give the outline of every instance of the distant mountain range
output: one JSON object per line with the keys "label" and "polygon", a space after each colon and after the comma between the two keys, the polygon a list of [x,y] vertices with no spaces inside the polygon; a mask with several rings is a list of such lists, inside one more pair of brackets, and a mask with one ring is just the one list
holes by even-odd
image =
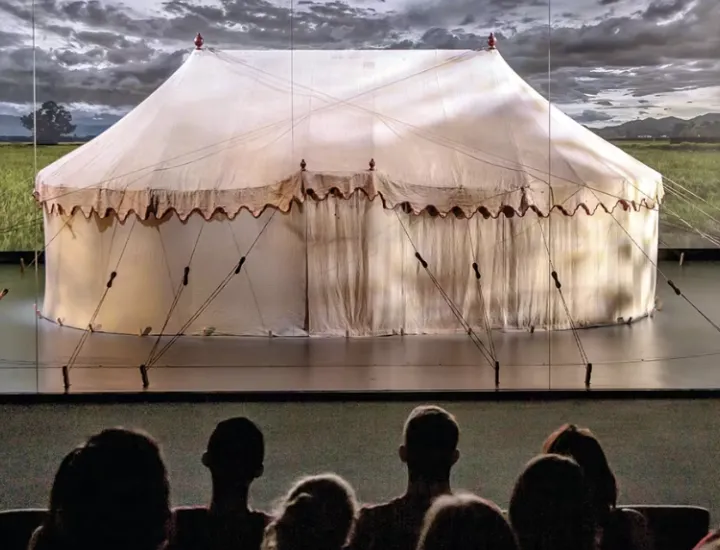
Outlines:
{"label": "distant mountain range", "polygon": [[[720,139],[720,113],[710,113],[690,119],[682,119],[677,117],[653,118],[640,119],[618,125],[591,129],[605,139],[640,139],[681,138],[707,138]],[[121,119],[121,116],[105,114],[101,115],[88,115],[76,114],[73,118],[73,123],[77,126],[75,134],[77,140],[84,141],[100,134]],[[18,116],[0,114],[0,139],[9,138],[17,141],[30,137],[31,133],[23,127]]]}
{"label": "distant mountain range", "polygon": [[689,138],[720,138],[720,113],[710,113],[690,119],[682,119],[677,117],[653,118],[639,119],[615,126],[609,126],[592,130],[605,139]]}

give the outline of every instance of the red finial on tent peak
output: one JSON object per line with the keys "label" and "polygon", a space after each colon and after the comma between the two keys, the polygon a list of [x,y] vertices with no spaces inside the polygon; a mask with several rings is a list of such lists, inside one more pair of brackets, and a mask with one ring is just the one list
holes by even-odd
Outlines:
{"label": "red finial on tent peak", "polygon": [[200,50],[204,44],[204,40],[201,34],[199,33],[198,33],[194,41],[197,50]]}
{"label": "red finial on tent peak", "polygon": [[497,41],[496,37],[495,37],[494,33],[491,32],[488,38],[488,45],[489,49],[493,50],[496,49]]}

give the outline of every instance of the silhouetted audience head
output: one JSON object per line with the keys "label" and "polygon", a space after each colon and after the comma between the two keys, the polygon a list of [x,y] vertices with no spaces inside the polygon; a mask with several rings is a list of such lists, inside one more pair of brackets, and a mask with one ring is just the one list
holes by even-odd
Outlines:
{"label": "silhouetted audience head", "polygon": [[557,455],[542,455],[530,461],[516,482],[511,498],[509,509],[509,519],[518,539],[521,550],[591,550],[595,543],[595,528],[592,511],[587,496],[587,491],[581,468],[573,459]]}
{"label": "silhouetted audience head", "polygon": [[168,523],[170,516],[168,479],[158,445],[149,437],[140,433],[119,428],[104,431],[92,437],[77,452],[70,462],[65,485],[61,484],[55,496],[61,500],[67,499],[59,511],[65,542],[75,550],[95,550],[101,548],[108,550],[155,550],[166,540]]}
{"label": "silhouetted audience head", "polygon": [[47,518],[39,529],[34,533],[29,545],[30,550],[58,549],[63,546],[63,526],[62,519],[63,511],[70,505],[73,496],[72,475],[72,464],[80,449],[74,449],[63,458],[54,478],[50,494]]}
{"label": "silhouetted audience head", "polygon": [[304,478],[297,482],[284,499],[274,521],[268,527],[263,548],[278,550],[339,550],[344,546],[352,529],[357,509],[356,497],[352,488],[345,480],[333,474],[327,474]]}
{"label": "silhouetted audience head", "polygon": [[463,495],[455,496],[448,495],[437,498],[426,515],[417,550],[517,550],[517,543],[513,531],[501,511],[495,504],[473,495]]}
{"label": "silhouetted audience head", "polygon": [[67,503],[68,499],[72,497],[72,462],[79,453],[81,449],[74,449],[64,457],[57,471],[51,488],[50,497],[49,510],[52,514],[63,509]]}
{"label": "silhouetted audience head", "polygon": [[543,448],[543,453],[557,454],[570,457],[575,460],[582,469],[590,496],[590,500],[598,521],[604,524],[610,511],[615,508],[617,504],[618,492],[616,479],[610,467],[606,456],[599,442],[590,430],[566,424],[551,434],[545,442]]}
{"label": "silhouetted audience head", "polygon": [[209,439],[207,449],[202,458],[203,464],[210,470],[212,475],[221,479],[224,484],[235,484],[248,485],[263,474],[265,448],[263,435],[260,429],[249,419],[242,417],[236,417],[221,421],[216,427]]}
{"label": "silhouetted audience head", "polygon": [[456,420],[448,411],[436,406],[420,406],[413,410],[406,421],[404,429],[404,441],[399,451],[401,460],[406,463],[411,477],[422,479],[426,481],[446,481],[449,477],[451,468],[459,458],[459,452],[457,448],[459,437],[459,428]]}

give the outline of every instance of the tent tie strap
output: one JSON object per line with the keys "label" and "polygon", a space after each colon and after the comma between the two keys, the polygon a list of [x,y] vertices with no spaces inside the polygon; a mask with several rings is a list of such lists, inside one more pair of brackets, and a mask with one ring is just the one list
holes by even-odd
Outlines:
{"label": "tent tie strap", "polygon": [[559,280],[559,278],[557,273],[554,269],[551,273],[551,275],[554,281],[555,285],[555,286],[559,291],[562,287],[562,286]]}
{"label": "tent tie strap", "polygon": [[107,288],[110,289],[112,287],[114,279],[117,277],[117,273],[118,272],[114,271],[112,272],[111,273],[109,279],[106,285]]}
{"label": "tent tie strap", "polygon": [[419,252],[415,252],[415,256],[423,267],[423,268],[427,269],[428,268],[428,264],[424,259]]}
{"label": "tent tie strap", "polygon": [[667,281],[668,285],[672,288],[676,295],[681,296],[682,294],[681,290],[676,285],[673,281],[668,279]]}
{"label": "tent tie strap", "polygon": [[240,259],[234,272],[235,275],[239,274],[246,260],[246,257],[244,256],[243,255]]}
{"label": "tent tie strap", "polygon": [[183,277],[183,281],[182,282],[183,286],[187,286],[189,281],[190,266],[186,266],[184,269]]}

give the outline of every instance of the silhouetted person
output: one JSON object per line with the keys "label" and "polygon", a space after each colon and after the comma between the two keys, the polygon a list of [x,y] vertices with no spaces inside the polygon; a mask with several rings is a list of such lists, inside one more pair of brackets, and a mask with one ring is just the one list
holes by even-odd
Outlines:
{"label": "silhouetted person", "polygon": [[32,542],[44,548],[60,548],[70,550],[157,550],[165,543],[170,515],[169,502],[169,487],[165,468],[158,445],[147,435],[119,428],[104,431],[92,437],[63,463],[56,479],[51,500],[54,530],[47,539],[42,532]]}
{"label": "silhouetted person", "polygon": [[581,468],[583,472],[596,525],[596,540],[600,549],[615,550],[646,550],[652,547],[647,523],[643,515],[636,511],[617,508],[618,493],[617,482],[600,443],[590,430],[566,424],[551,434],[545,442],[543,448],[543,453],[553,453],[573,458]]}
{"label": "silhouetted person", "polygon": [[47,518],[43,523],[33,534],[28,546],[29,550],[52,550],[64,547],[63,537],[62,512],[67,506],[73,493],[72,482],[72,462],[80,450],[75,449],[64,457],[57,471],[51,488]]}
{"label": "silhouetted person", "polygon": [[224,420],[218,424],[209,439],[207,449],[202,458],[202,462],[210,471],[212,482],[212,497],[209,507],[180,508],[175,512],[170,546],[172,550],[259,550],[264,531],[271,518],[262,512],[251,510],[247,504],[251,482],[263,475],[265,450],[263,434],[253,422],[243,416]]}
{"label": "silhouetted person", "polygon": [[542,455],[530,461],[516,482],[511,498],[509,509],[509,517],[511,525],[516,534],[521,550],[592,550],[595,545],[595,530],[592,511],[588,498],[588,493],[581,469],[575,461],[570,458],[557,455]]}
{"label": "silhouetted person", "polygon": [[267,529],[262,550],[341,550],[346,543],[354,522],[357,506],[354,491],[345,480],[333,474],[326,474],[304,478],[298,481],[283,500],[274,520]]}
{"label": "silhouetted person", "polygon": [[447,495],[438,497],[426,514],[417,550],[519,550],[512,529],[500,510],[495,504],[474,495],[464,495],[456,496]]}
{"label": "silhouetted person", "polygon": [[451,493],[450,474],[452,468],[459,458],[457,447],[459,436],[459,427],[454,417],[442,408],[434,406],[421,406],[413,410],[407,419],[404,430],[404,441],[399,450],[400,460],[407,465],[408,475],[407,489],[404,495],[385,504],[367,507],[361,511],[349,549],[354,550],[415,550],[425,514],[436,497]]}

